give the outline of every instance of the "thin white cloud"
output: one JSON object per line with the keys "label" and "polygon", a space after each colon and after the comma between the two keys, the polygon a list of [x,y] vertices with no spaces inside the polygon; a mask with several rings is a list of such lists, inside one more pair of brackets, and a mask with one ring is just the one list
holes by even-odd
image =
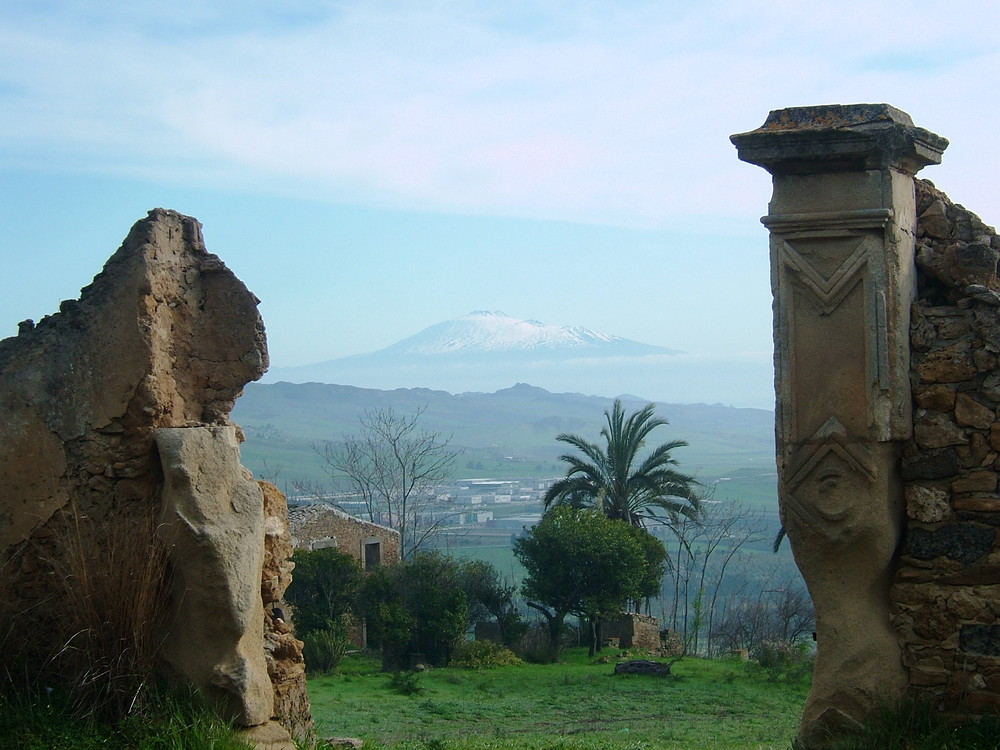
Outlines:
{"label": "thin white cloud", "polygon": [[759,215],[766,200],[766,175],[737,161],[727,135],[759,125],[771,107],[842,101],[888,101],[911,112],[918,123],[968,145],[957,154],[949,191],[979,190],[984,213],[1000,213],[1000,200],[975,159],[996,163],[992,102],[985,98],[1000,74],[1000,57],[991,38],[1000,16],[992,3],[968,3],[964,13],[943,13],[931,2],[844,3],[780,2],[766,5],[732,0],[683,8],[671,3],[534,2],[506,10],[479,3],[295,3],[275,12],[272,4],[155,4],[55,3],[46,14],[0,10],[0,97],[7,114],[0,126],[8,163],[36,163],[50,157],[67,166],[287,191],[328,199],[430,209],[666,225],[686,216]]}

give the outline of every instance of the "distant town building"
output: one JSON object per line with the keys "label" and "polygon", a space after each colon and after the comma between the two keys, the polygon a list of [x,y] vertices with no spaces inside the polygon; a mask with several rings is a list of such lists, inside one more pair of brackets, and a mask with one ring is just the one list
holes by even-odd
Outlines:
{"label": "distant town building", "polygon": [[310,549],[335,548],[354,557],[365,570],[370,570],[380,565],[397,563],[400,559],[400,534],[396,530],[357,518],[332,506],[322,504],[295,507],[289,510],[289,521],[295,549]]}

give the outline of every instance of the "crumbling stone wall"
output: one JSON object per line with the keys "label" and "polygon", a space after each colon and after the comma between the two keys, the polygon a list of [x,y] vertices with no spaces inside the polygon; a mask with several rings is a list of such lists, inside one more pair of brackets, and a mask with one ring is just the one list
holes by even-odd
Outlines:
{"label": "crumbling stone wall", "polygon": [[661,649],[660,624],[658,618],[637,613],[625,613],[617,617],[607,620],[602,625],[602,635],[607,638],[617,638],[620,648],[633,648],[657,652]]}
{"label": "crumbling stone wall", "polygon": [[[228,417],[245,384],[262,376],[268,362],[265,337],[255,298],[218,257],[207,252],[197,220],[158,208],[134,226],[124,242],[78,299],[62,302],[59,313],[20,324],[18,336],[0,341],[0,512],[0,624],[7,641],[1,651],[8,673],[26,672],[51,657],[66,610],[66,584],[60,581],[68,530],[79,520],[89,529],[111,529],[120,519],[156,518],[173,568],[170,614],[161,656],[181,675],[218,697],[236,721],[257,726],[274,748],[292,748],[288,732],[270,720],[276,709],[296,714],[286,725],[309,726],[304,680],[298,680],[296,698],[273,696],[271,684],[296,682],[294,666],[279,680],[265,657],[265,621],[275,631],[263,607],[287,585],[288,563],[275,559],[291,549],[272,544],[270,567],[264,565],[265,540],[281,538],[284,519],[275,498],[267,512],[261,490],[239,463],[240,430]],[[295,642],[279,638],[270,652],[272,660],[302,661]]]}
{"label": "crumbling stone wall", "polygon": [[905,542],[891,592],[893,621],[903,643],[903,661],[909,672],[910,693],[959,715],[974,715],[1000,710],[1000,498],[997,491],[1000,468],[1000,283],[996,274],[1000,253],[1000,237],[971,212],[955,204],[929,182],[916,181],[918,294],[912,311],[911,355],[914,407],[914,436],[905,446],[902,463],[906,502]]}
{"label": "crumbling stone wall", "polygon": [[[260,481],[264,502],[264,557],[261,581],[261,597],[264,608],[264,655],[274,694],[274,717],[296,737],[312,737],[314,730],[306,684],[306,670],[302,652],[303,644],[294,637],[289,608],[283,604],[283,597],[292,580],[293,564],[291,560],[293,549],[286,497],[276,486],[266,481]],[[276,608],[283,617],[276,617]]]}

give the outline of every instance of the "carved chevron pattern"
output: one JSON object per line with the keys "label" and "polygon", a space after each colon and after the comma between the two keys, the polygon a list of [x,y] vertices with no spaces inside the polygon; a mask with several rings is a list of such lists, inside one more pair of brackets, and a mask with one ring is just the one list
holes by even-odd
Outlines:
{"label": "carved chevron pattern", "polygon": [[782,242],[781,258],[784,266],[794,273],[801,283],[810,290],[820,303],[824,314],[828,315],[836,309],[855,285],[868,260],[868,250],[863,238],[850,254],[829,278],[825,277],[786,240]]}

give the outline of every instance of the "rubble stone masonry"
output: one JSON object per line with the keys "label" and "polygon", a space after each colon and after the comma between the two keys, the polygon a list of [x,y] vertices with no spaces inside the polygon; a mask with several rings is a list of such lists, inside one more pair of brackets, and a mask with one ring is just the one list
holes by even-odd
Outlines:
{"label": "rubble stone masonry", "polygon": [[916,180],[918,294],[912,309],[911,361],[914,407],[913,437],[904,447],[902,466],[906,503],[905,540],[890,597],[893,622],[903,643],[903,661],[909,672],[909,691],[912,697],[931,700],[940,709],[965,717],[1000,710],[1000,495],[997,488],[1000,469],[1000,283],[997,276],[1000,238],[973,213],[952,202],[929,182]]}
{"label": "rubble stone masonry", "polygon": [[[354,557],[363,568],[370,568],[374,565],[393,565],[401,560],[400,534],[396,530],[360,519],[331,506],[323,505],[313,505],[291,509],[288,514],[294,546],[305,549],[331,547]],[[377,559],[373,559],[370,551],[366,561],[366,547],[377,543]]]}

